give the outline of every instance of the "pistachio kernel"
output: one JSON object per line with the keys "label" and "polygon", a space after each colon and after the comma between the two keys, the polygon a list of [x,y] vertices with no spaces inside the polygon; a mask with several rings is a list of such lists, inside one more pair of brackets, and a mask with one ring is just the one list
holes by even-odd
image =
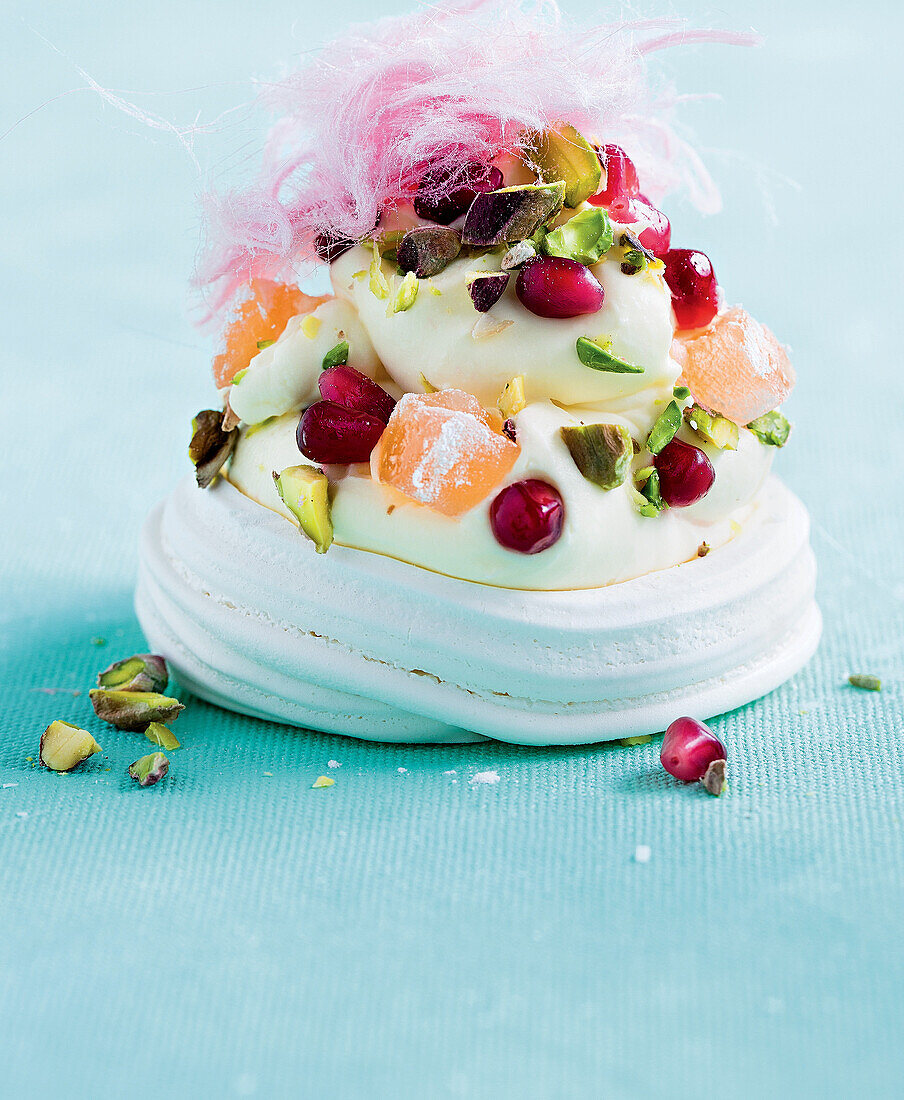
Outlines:
{"label": "pistachio kernel", "polygon": [[739,442],[739,430],[736,424],[717,413],[711,413],[699,405],[695,404],[684,409],[683,416],[686,423],[700,438],[721,450],[736,450]]}
{"label": "pistachio kernel", "polygon": [[559,123],[554,128],[527,133],[522,139],[525,160],[536,169],[543,180],[548,183],[560,180],[565,184],[564,205],[574,209],[598,191],[603,173],[597,153],[587,140],[572,126],[566,123]]}
{"label": "pistachio kernel", "polygon": [[272,474],[278,494],[285,505],[298,521],[301,532],[313,542],[317,553],[326,553],[333,541],[333,526],[331,516],[331,506],[328,493],[329,485],[327,477],[322,470],[308,465],[298,465]]}
{"label": "pistachio kernel", "polygon": [[856,688],[877,692],[881,690],[881,678],[868,674],[851,674],[848,678],[849,684]]}
{"label": "pistachio kernel", "polygon": [[509,271],[473,272],[467,276],[467,286],[469,294],[476,310],[481,313],[486,313],[496,304],[503,294],[510,279]]}
{"label": "pistachio kernel", "polygon": [[567,221],[548,233],[543,240],[542,248],[547,255],[569,259],[587,265],[596,264],[610,248],[613,240],[613,231],[608,215],[602,207],[590,207],[575,214]]}
{"label": "pistachio kernel", "polygon": [[497,400],[497,408],[504,420],[508,421],[524,409],[527,404],[525,394],[523,376],[518,375],[506,383]]}
{"label": "pistachio kernel", "polygon": [[548,184],[535,184],[504,188],[496,191],[479,193],[469,209],[462,231],[462,241],[470,245],[491,247],[502,244],[512,244],[530,237],[562,209],[566,186],[561,180]]}
{"label": "pistachio kernel", "polygon": [[417,278],[427,278],[440,274],[461,252],[461,238],[454,229],[438,226],[421,226],[409,231],[398,246],[397,259],[400,268],[404,273],[413,272]]}
{"label": "pistachio kernel", "polygon": [[409,270],[392,293],[387,309],[387,316],[407,311],[412,307],[417,298],[419,286],[417,276]]}
{"label": "pistachio kernel", "polygon": [[503,256],[500,265],[503,271],[507,271],[517,268],[538,256],[538,249],[532,240],[528,239],[514,243]]}
{"label": "pistachio kernel", "polygon": [[153,786],[167,775],[169,767],[168,758],[161,752],[155,752],[142,757],[128,766],[128,774],[143,787]]}
{"label": "pistachio kernel", "polygon": [[612,373],[635,374],[644,373],[644,368],[627,362],[611,353],[608,340],[602,344],[585,337],[578,337],[576,344],[576,349],[579,360],[586,366],[599,371]]}
{"label": "pistachio kernel", "polygon": [[99,687],[113,690],[143,692],[164,692],[168,684],[168,671],[165,659],[161,656],[150,654],[139,654],[114,663],[98,675],[97,682]]}
{"label": "pistachio kernel", "polygon": [[102,751],[92,735],[87,731],[64,721],[58,720],[51,723],[44,732],[40,740],[39,751],[39,761],[42,766],[58,772],[68,772],[97,752]]}
{"label": "pistachio kernel", "polygon": [[789,421],[779,412],[775,410],[758,417],[746,426],[764,445],[782,447],[787,443],[792,427]]}
{"label": "pistachio kernel", "polygon": [[708,793],[716,797],[720,796],[725,788],[726,780],[726,760],[722,758],[713,761],[709,764],[701,781],[704,788]]}
{"label": "pistachio kernel", "polygon": [[327,352],[322,361],[322,368],[324,371],[338,365],[344,365],[348,363],[349,354],[350,348],[347,340],[342,340]]}
{"label": "pistachio kernel", "polygon": [[655,422],[648,436],[646,443],[648,450],[654,455],[658,455],[677,433],[681,425],[682,419],[681,410],[676,401],[671,400]]}
{"label": "pistachio kernel", "polygon": [[579,426],[565,426],[560,429],[561,436],[582,476],[606,491],[616,488],[624,483],[627,478],[633,458],[633,446],[629,430],[622,425],[599,423]]}
{"label": "pistachio kernel", "polygon": [[192,422],[193,433],[189,446],[189,456],[196,469],[196,478],[198,486],[203,489],[211,485],[230,456],[237,442],[238,434],[234,429],[224,431],[223,422],[223,412],[207,409],[199,412]]}
{"label": "pistachio kernel", "polygon": [[123,731],[142,732],[153,722],[165,723],[176,720],[184,707],[178,700],[156,693],[149,692],[117,691],[100,688],[90,689],[89,696],[97,717]]}
{"label": "pistachio kernel", "polygon": [[151,742],[163,749],[170,751],[181,748],[181,744],[174,734],[163,724],[156,722],[152,722],[144,732],[145,737]]}

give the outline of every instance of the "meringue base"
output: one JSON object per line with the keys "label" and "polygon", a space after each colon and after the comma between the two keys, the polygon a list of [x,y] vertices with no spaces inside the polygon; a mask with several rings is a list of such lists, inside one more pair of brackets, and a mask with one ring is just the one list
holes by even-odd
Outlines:
{"label": "meringue base", "polygon": [[202,492],[190,476],[150,515],[143,529],[136,612],[153,651],[164,655],[179,683],[199,697],[245,714],[321,731],[377,741],[418,743],[475,741],[487,738],[527,745],[590,743],[660,731],[679,715],[709,718],[767,694],[800,669],[817,648],[822,621],[814,596],[816,570],[805,507],[776,477],[769,478],[753,515],[733,540],[702,558],[604,588],[563,591],[522,591],[458,580],[376,554],[335,545],[321,556],[287,520],[244,496],[225,480]]}

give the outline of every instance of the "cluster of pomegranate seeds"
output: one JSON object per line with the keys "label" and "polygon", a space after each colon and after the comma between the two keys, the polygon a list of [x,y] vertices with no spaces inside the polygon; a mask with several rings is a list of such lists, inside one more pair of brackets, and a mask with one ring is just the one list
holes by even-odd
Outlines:
{"label": "cluster of pomegranate seeds", "polygon": [[346,408],[333,401],[324,400],[311,405],[303,414],[297,427],[296,438],[299,451],[312,462],[330,464],[344,464],[367,462],[385,427],[385,421],[368,413]]}
{"label": "cluster of pomegranate seeds", "polygon": [[441,224],[447,225],[467,212],[478,193],[494,191],[502,187],[504,182],[503,174],[497,167],[476,162],[469,162],[454,172],[444,168],[428,169],[422,178],[414,202],[415,213],[421,218]]}
{"label": "cluster of pomegranate seeds", "polygon": [[669,774],[683,782],[703,781],[708,791],[716,795],[720,794],[724,784],[727,755],[725,747],[712,730],[703,723],[689,717],[680,717],[670,724],[663,740],[660,757],[662,765]]}
{"label": "cluster of pomegranate seeds", "polygon": [[380,386],[365,375],[346,364],[341,364],[329,368],[320,375],[319,388],[322,397],[346,408],[366,413],[387,423],[397,402]]}
{"label": "cluster of pomegranate seeds", "polygon": [[539,316],[549,318],[569,318],[597,312],[602,306],[604,299],[604,290],[600,283],[586,266],[574,260],[557,257],[541,257],[530,262],[520,269],[516,285],[517,296],[528,310]]}
{"label": "cluster of pomegranate seeds", "polygon": [[635,166],[622,148],[614,144],[607,144],[597,148],[597,155],[604,174],[605,183],[602,190],[588,200],[592,205],[609,207],[613,202],[639,194],[639,181]]}
{"label": "cluster of pomegranate seeds", "polygon": [[671,507],[686,507],[699,501],[710,491],[715,479],[715,471],[708,457],[701,449],[674,437],[654,458],[654,464],[659,476],[660,493],[665,503]]}
{"label": "cluster of pomegranate seeds", "polygon": [[491,526],[496,540],[507,549],[525,554],[536,554],[549,548],[560,539],[564,522],[564,505],[561,495],[554,487],[543,481],[535,479],[528,479],[511,484],[501,491],[493,500],[490,511]]}
{"label": "cluster of pomegranate seeds", "polygon": [[660,257],[665,263],[664,277],[671,292],[672,304],[679,329],[690,330],[705,327],[718,313],[718,286],[711,261],[704,253],[690,249],[670,249]]}

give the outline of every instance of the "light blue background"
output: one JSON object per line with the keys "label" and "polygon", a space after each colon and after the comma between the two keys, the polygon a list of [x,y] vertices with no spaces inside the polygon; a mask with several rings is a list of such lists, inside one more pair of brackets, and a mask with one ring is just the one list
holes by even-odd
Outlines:
{"label": "light blue background", "polygon": [[[725,193],[725,215],[708,220],[672,203],[675,241],[709,251],[725,288],[792,345],[800,380],[791,408],[797,432],[778,466],[811,508],[827,634],[818,659],[774,696],[715,723],[731,753],[731,792],[719,802],[670,782],[658,768],[658,746],[529,751],[497,745],[448,748],[377,747],[239,718],[192,700],[177,726],[184,745],[165,784],[140,792],[123,775],[145,742],[94,723],[84,694],[99,667],[142,646],[130,602],[142,516],[184,471],[187,419],[210,400],[209,342],[188,323],[184,292],[197,241],[197,171],[172,136],[147,130],[78,87],[74,63],[152,110],[184,122],[248,100],[247,75],[264,74],[370,9],[366,4],[58,2],[7,6],[0,22],[0,132],[45,102],[0,142],[2,497],[0,735],[0,1095],[6,1096],[811,1097],[899,1096],[902,1076],[902,639],[904,635],[900,453],[901,373],[901,8],[890,3],[686,3],[694,19],[763,31],[765,50],[687,49],[655,62],[684,89],[725,93],[686,109]],[[107,755],[62,778],[30,767],[41,731],[56,716],[90,725]],[[254,118],[240,111],[197,147],[200,160],[225,179],[258,149]],[[845,687],[847,673],[864,669],[884,676],[880,696]],[[332,790],[308,789],[331,758],[341,761]],[[470,776],[496,768],[497,786],[471,785]],[[651,846],[650,863],[633,861],[637,844]]]}

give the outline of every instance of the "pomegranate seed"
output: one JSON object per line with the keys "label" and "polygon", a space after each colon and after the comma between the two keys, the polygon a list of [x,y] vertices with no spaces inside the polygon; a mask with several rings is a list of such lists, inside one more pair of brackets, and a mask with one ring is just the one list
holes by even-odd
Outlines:
{"label": "pomegranate seed", "polygon": [[469,162],[456,171],[441,167],[428,169],[422,178],[414,202],[414,208],[417,215],[423,219],[446,225],[466,213],[478,193],[496,190],[503,186],[504,180],[502,173],[497,167],[475,162]]}
{"label": "pomegranate seed", "polygon": [[665,264],[664,276],[671,292],[673,309],[679,329],[694,329],[706,326],[715,316],[718,311],[718,287],[711,262],[704,253],[689,249],[670,249],[661,256]]}
{"label": "pomegranate seed", "polygon": [[602,190],[587,200],[592,204],[598,206],[608,206],[616,200],[636,195],[639,190],[639,182],[635,166],[622,148],[614,144],[607,144],[597,150],[597,155],[604,173],[605,184]]}
{"label": "pomegranate seed", "polygon": [[725,761],[727,757],[726,748],[709,727],[693,718],[681,717],[672,722],[667,729],[662,745],[660,757],[662,765],[668,773],[677,779],[686,782],[695,782],[703,779],[711,765],[716,761]]}
{"label": "pomegranate seed", "polygon": [[525,307],[536,315],[549,318],[568,318],[597,312],[602,306],[604,298],[603,288],[586,266],[574,260],[557,257],[545,257],[531,261],[523,267],[519,273],[516,285],[516,293]]}
{"label": "pomegranate seed", "polygon": [[670,222],[666,215],[641,195],[618,200],[609,205],[608,212],[612,219],[620,224],[632,226],[636,236],[642,245],[659,257],[669,249],[671,237],[671,229]]}
{"label": "pomegranate seed", "polygon": [[387,423],[396,403],[385,390],[365,375],[346,364],[331,367],[322,373],[319,380],[320,393],[324,399],[342,406],[347,409],[366,413]]}
{"label": "pomegranate seed", "polygon": [[303,455],[315,462],[345,464],[368,461],[372,450],[385,428],[385,423],[377,417],[365,412],[350,409],[334,402],[325,400],[314,403],[303,414],[299,422],[296,434],[298,448]]}
{"label": "pomegranate seed", "polygon": [[672,507],[683,507],[691,505],[702,499],[710,491],[715,479],[715,471],[708,457],[701,449],[674,438],[654,457],[654,464],[659,476],[661,495],[666,504]]}
{"label": "pomegranate seed", "polygon": [[535,554],[550,548],[561,536],[564,520],[564,506],[561,496],[554,487],[540,480],[530,479],[517,482],[506,487],[493,500],[490,511],[491,526],[496,539],[504,548],[525,554]]}

